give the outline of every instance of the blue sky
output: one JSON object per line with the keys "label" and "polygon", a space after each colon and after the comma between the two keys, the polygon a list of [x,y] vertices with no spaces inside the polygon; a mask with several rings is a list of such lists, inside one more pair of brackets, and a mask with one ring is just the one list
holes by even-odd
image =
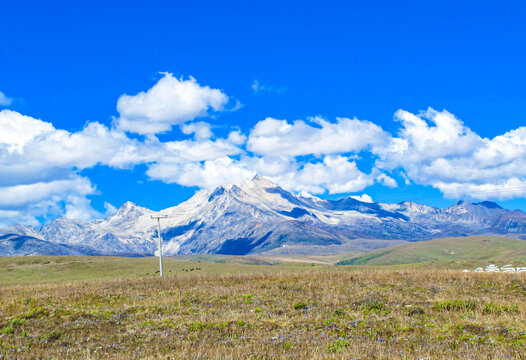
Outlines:
{"label": "blue sky", "polygon": [[[85,219],[103,216],[128,200],[156,210],[172,206],[190,197],[198,189],[259,172],[294,192],[306,191],[327,198],[367,194],[374,200],[399,201],[406,198],[438,206],[447,206],[456,200],[441,195],[462,193],[461,198],[496,200],[506,207],[526,209],[526,163],[526,133],[524,129],[526,90],[526,24],[526,5],[523,1],[363,2],[182,2],[54,2],[18,1],[3,4],[0,26],[0,204],[0,225],[20,221],[34,224],[63,215]],[[193,97],[185,100],[177,90],[193,88]],[[145,101],[136,95],[151,90]],[[193,103],[186,111],[184,101]],[[158,124],[157,130],[143,130]],[[94,138],[101,142],[91,148]]]}

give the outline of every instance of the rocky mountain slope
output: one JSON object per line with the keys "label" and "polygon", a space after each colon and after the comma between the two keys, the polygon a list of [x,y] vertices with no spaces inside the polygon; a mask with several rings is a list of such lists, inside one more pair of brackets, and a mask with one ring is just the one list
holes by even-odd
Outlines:
{"label": "rocky mountain slope", "polygon": [[165,214],[168,218],[162,220],[164,251],[166,255],[201,253],[235,254],[240,255],[265,252],[278,253],[360,251],[389,246],[410,241],[418,241],[441,237],[486,234],[495,234],[518,237],[526,233],[526,214],[521,211],[503,209],[494,202],[473,203],[460,201],[447,209],[440,209],[412,202],[404,202],[396,204],[368,203],[349,197],[338,200],[323,200],[312,196],[292,194],[264,178],[257,176],[252,179],[210,190],[201,190],[187,201],[157,213],[127,201],[112,217],[88,223],[60,218],[38,229],[19,225],[0,230],[0,233],[28,236],[54,244],[92,249],[100,254],[125,255],[153,255],[157,249],[156,236],[156,223],[150,215]]}
{"label": "rocky mountain slope", "polygon": [[51,243],[43,240],[37,239],[33,237],[21,235],[9,234],[9,235],[0,235],[0,252],[1,256],[19,256],[42,255],[101,255],[100,253],[93,249],[86,247]]}

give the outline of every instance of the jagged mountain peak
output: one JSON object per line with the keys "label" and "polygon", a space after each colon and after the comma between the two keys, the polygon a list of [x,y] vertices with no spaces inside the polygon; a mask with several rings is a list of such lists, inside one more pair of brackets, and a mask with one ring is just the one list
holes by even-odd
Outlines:
{"label": "jagged mountain peak", "polygon": [[449,208],[464,208],[479,207],[483,207],[487,209],[503,209],[501,206],[496,203],[491,201],[473,202],[466,200],[459,200],[452,206]]}
{"label": "jagged mountain peak", "polygon": [[138,205],[130,201],[126,201],[118,210],[117,212],[127,212],[136,208],[139,207]]}
{"label": "jagged mountain peak", "polygon": [[107,223],[118,224],[135,220],[139,218],[144,215],[151,213],[151,210],[140,206],[130,201],[127,201],[121,206],[115,214],[109,217],[102,222]]}
{"label": "jagged mountain peak", "polygon": [[242,202],[254,205],[263,204],[277,206],[281,209],[289,207],[301,205],[302,201],[300,197],[283,189],[268,179],[257,174],[255,177],[238,182],[231,183],[225,186],[219,186],[211,193],[208,199],[209,202],[227,197],[231,197]]}
{"label": "jagged mountain peak", "polygon": [[483,206],[490,209],[504,209],[496,203],[491,201],[483,201],[478,203],[473,203],[473,205],[478,205]]}
{"label": "jagged mountain peak", "polygon": [[148,209],[140,206],[130,201],[127,201],[122,205],[112,217],[121,217],[132,213],[140,215],[144,214],[149,211]]}
{"label": "jagged mountain peak", "polygon": [[74,225],[76,226],[81,225],[85,224],[84,223],[78,220],[69,218],[67,217],[60,217],[58,218],[57,218],[48,224],[46,225],[48,226],[52,224],[70,225]]}
{"label": "jagged mountain peak", "polygon": [[397,204],[398,205],[403,209],[406,211],[421,212],[427,212],[436,210],[436,208],[431,207],[431,206],[411,201],[404,201]]}
{"label": "jagged mountain peak", "polygon": [[492,201],[472,202],[468,200],[459,200],[452,206],[461,206],[465,207],[472,206],[482,206],[489,209],[503,209],[501,206],[496,203]]}

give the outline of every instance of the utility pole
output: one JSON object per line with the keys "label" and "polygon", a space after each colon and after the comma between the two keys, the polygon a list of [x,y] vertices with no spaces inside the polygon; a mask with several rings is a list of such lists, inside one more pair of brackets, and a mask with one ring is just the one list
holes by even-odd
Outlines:
{"label": "utility pole", "polygon": [[168,217],[168,215],[160,215],[156,216],[152,215],[150,219],[157,219],[158,227],[158,235],[159,255],[160,274],[161,278],[163,275],[163,268],[162,257],[163,253],[162,246],[162,239],[161,232],[160,219],[163,218],[163,219]]}

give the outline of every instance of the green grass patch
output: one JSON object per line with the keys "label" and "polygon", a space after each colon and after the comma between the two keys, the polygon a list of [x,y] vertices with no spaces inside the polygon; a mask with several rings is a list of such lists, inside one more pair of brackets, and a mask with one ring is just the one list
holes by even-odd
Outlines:
{"label": "green grass patch", "polygon": [[433,310],[438,311],[459,311],[474,310],[476,306],[476,304],[471,301],[465,300],[449,300],[445,301],[441,301],[437,302],[433,305]]}

